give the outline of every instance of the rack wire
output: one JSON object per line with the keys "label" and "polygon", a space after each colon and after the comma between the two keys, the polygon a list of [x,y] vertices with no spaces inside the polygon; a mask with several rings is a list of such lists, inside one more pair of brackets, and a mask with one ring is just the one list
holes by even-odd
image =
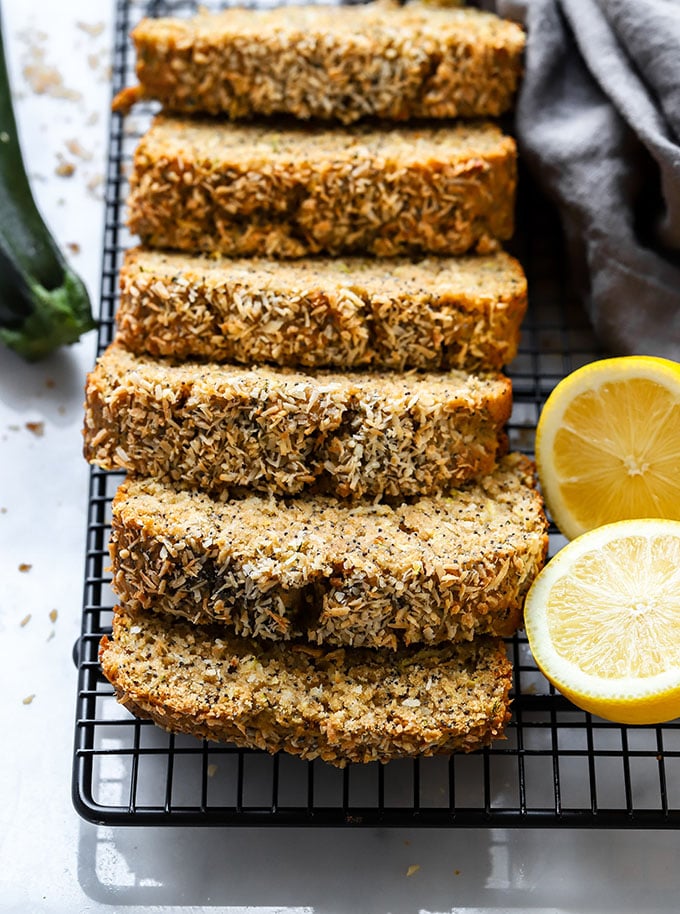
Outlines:
{"label": "rack wire", "polygon": [[[110,631],[114,598],[107,569],[111,499],[123,475],[93,468],[90,477],[82,633],[73,653],[78,675],[72,793],[75,807],[84,818],[98,824],[380,826],[499,826],[668,828],[680,826],[680,723],[634,728],[611,724],[576,709],[550,686],[536,668],[523,635],[508,640],[508,651],[514,665],[513,712],[506,739],[474,754],[335,768],[318,760],[308,761],[165,733],[150,722],[135,719],[115,701],[112,689],[100,673],[96,652],[101,635]],[[601,356],[587,321],[571,289],[562,240],[554,212],[525,174],[521,176],[514,252],[526,268],[531,299],[518,356],[508,370],[514,389],[514,410],[508,429],[512,447],[530,454],[539,411],[548,393],[566,373]],[[141,107],[131,117],[112,116],[106,186],[99,352],[112,340],[117,299],[117,280],[123,251],[133,242],[123,227],[127,169],[135,145],[151,112]],[[186,0],[117,0],[113,76],[114,93],[134,81],[128,31],[142,15],[191,14],[197,5]],[[564,542],[551,527],[551,555]]]}

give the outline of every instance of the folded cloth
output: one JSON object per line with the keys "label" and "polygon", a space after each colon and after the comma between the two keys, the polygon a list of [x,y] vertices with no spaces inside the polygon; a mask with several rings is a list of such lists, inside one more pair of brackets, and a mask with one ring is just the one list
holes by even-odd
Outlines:
{"label": "folded cloth", "polygon": [[594,328],[603,346],[614,354],[645,353],[680,359],[680,2],[674,0],[496,0],[499,14],[524,20],[528,31],[524,80],[517,103],[516,126],[519,148],[533,173],[558,204],[575,271],[575,277]]}

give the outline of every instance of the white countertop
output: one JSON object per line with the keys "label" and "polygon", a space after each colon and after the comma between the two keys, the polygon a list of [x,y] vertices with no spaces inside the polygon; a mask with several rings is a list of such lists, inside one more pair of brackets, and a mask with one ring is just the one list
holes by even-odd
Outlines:
{"label": "white countertop", "polygon": [[[82,342],[37,365],[28,365],[5,349],[0,351],[0,676],[2,687],[2,747],[0,751],[0,912],[203,911],[389,912],[535,911],[539,912],[678,911],[680,833],[667,831],[405,830],[126,828],[95,827],[80,820],[70,803],[76,673],[70,654],[80,630],[88,471],[81,454],[80,424],[84,376],[94,359],[96,337],[90,333]],[[4,30],[25,157],[39,204],[54,233],[68,252],[97,304],[103,219],[101,192],[110,91],[108,76],[114,4],[100,0],[3,0]],[[37,95],[37,66],[56,68]],[[76,166],[70,178],[55,173],[62,160]]]}

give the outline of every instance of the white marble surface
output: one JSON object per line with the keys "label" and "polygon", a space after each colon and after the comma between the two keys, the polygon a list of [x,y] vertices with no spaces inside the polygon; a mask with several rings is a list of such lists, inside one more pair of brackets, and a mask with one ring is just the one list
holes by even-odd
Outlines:
{"label": "white marble surface", "polygon": [[[88,472],[80,453],[82,385],[95,351],[94,333],[81,342],[40,365],[29,366],[4,349],[0,353],[0,680],[2,697],[0,751],[0,912],[181,911],[395,912],[627,912],[678,911],[680,835],[676,832],[313,830],[99,828],[81,821],[71,807],[70,786],[76,675],[70,653],[80,628]],[[69,254],[97,302],[103,215],[98,179],[103,172],[110,89],[107,79],[113,4],[99,0],[3,0],[4,28],[25,155],[39,204],[60,243],[79,245],[79,252]],[[30,67],[36,63],[57,67],[61,77],[46,94],[36,94]],[[77,166],[71,178],[54,173],[62,159]]]}

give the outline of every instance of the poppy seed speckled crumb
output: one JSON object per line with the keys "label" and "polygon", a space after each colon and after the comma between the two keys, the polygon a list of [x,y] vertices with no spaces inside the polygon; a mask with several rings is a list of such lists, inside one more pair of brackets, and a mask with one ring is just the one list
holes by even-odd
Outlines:
{"label": "poppy seed speckled crumb", "polygon": [[520,623],[524,594],[542,567],[547,550],[547,524],[531,461],[514,453],[504,458],[494,473],[443,498],[424,498],[394,506],[367,503],[350,507],[331,498],[268,499],[255,496],[225,502],[148,479],[129,479],[120,486],[113,503],[111,549],[113,589],[129,610],[143,614],[151,610],[183,616],[195,622],[220,621],[240,634],[274,640],[305,639],[315,643],[396,649],[413,643],[471,639],[481,634],[512,636]]}
{"label": "poppy seed speckled crumb", "polygon": [[393,373],[297,372],[293,370],[196,363],[177,363],[133,355],[114,343],[100,358],[86,385],[85,454],[89,461],[106,469],[124,469],[134,474],[161,477],[187,487],[234,493],[240,489],[291,495],[313,490],[344,497],[400,497],[439,492],[489,472],[507,445],[505,426],[512,407],[511,381],[502,374],[475,375],[458,372],[419,374]]}
{"label": "poppy seed speckled crumb", "polygon": [[475,9],[440,9],[421,3],[376,2],[343,6],[296,5],[266,10],[231,9],[218,13],[203,12],[186,19],[175,18],[143,19],[131,33],[137,55],[136,72],[140,85],[121,91],[114,104],[121,111],[143,97],[158,100],[168,109],[193,113],[203,112],[235,118],[277,114],[351,122],[366,117],[393,119],[499,116],[512,105],[521,71],[525,37],[519,25]]}
{"label": "poppy seed speckled crumb", "polygon": [[490,253],[513,234],[516,181],[516,145],[495,123],[483,122],[456,123],[437,126],[358,126],[330,129],[308,124],[239,123],[158,115],[135,149],[128,202],[128,228],[150,246],[242,256],[293,258],[320,253],[356,253],[383,256],[438,254]]}
{"label": "poppy seed speckled crumb", "polygon": [[141,619],[117,607],[113,620],[113,636],[102,638],[99,654],[102,670],[115,689],[117,699],[137,716],[149,718],[167,730],[274,752],[282,750],[308,759],[320,758],[337,766],[478,749],[501,737],[508,719],[511,666],[502,641],[481,638],[469,643],[388,654],[363,649],[329,650],[298,645],[264,644],[158,614]]}
{"label": "poppy seed speckled crumb", "polygon": [[137,247],[126,252],[120,275],[121,296],[117,316],[117,340],[132,352],[181,360],[194,359],[223,362],[270,363],[284,366],[389,369],[434,369],[497,370],[512,360],[517,352],[521,322],[527,307],[527,282],[519,262],[505,253],[419,260],[383,258],[308,258],[290,262],[183,254]]}

